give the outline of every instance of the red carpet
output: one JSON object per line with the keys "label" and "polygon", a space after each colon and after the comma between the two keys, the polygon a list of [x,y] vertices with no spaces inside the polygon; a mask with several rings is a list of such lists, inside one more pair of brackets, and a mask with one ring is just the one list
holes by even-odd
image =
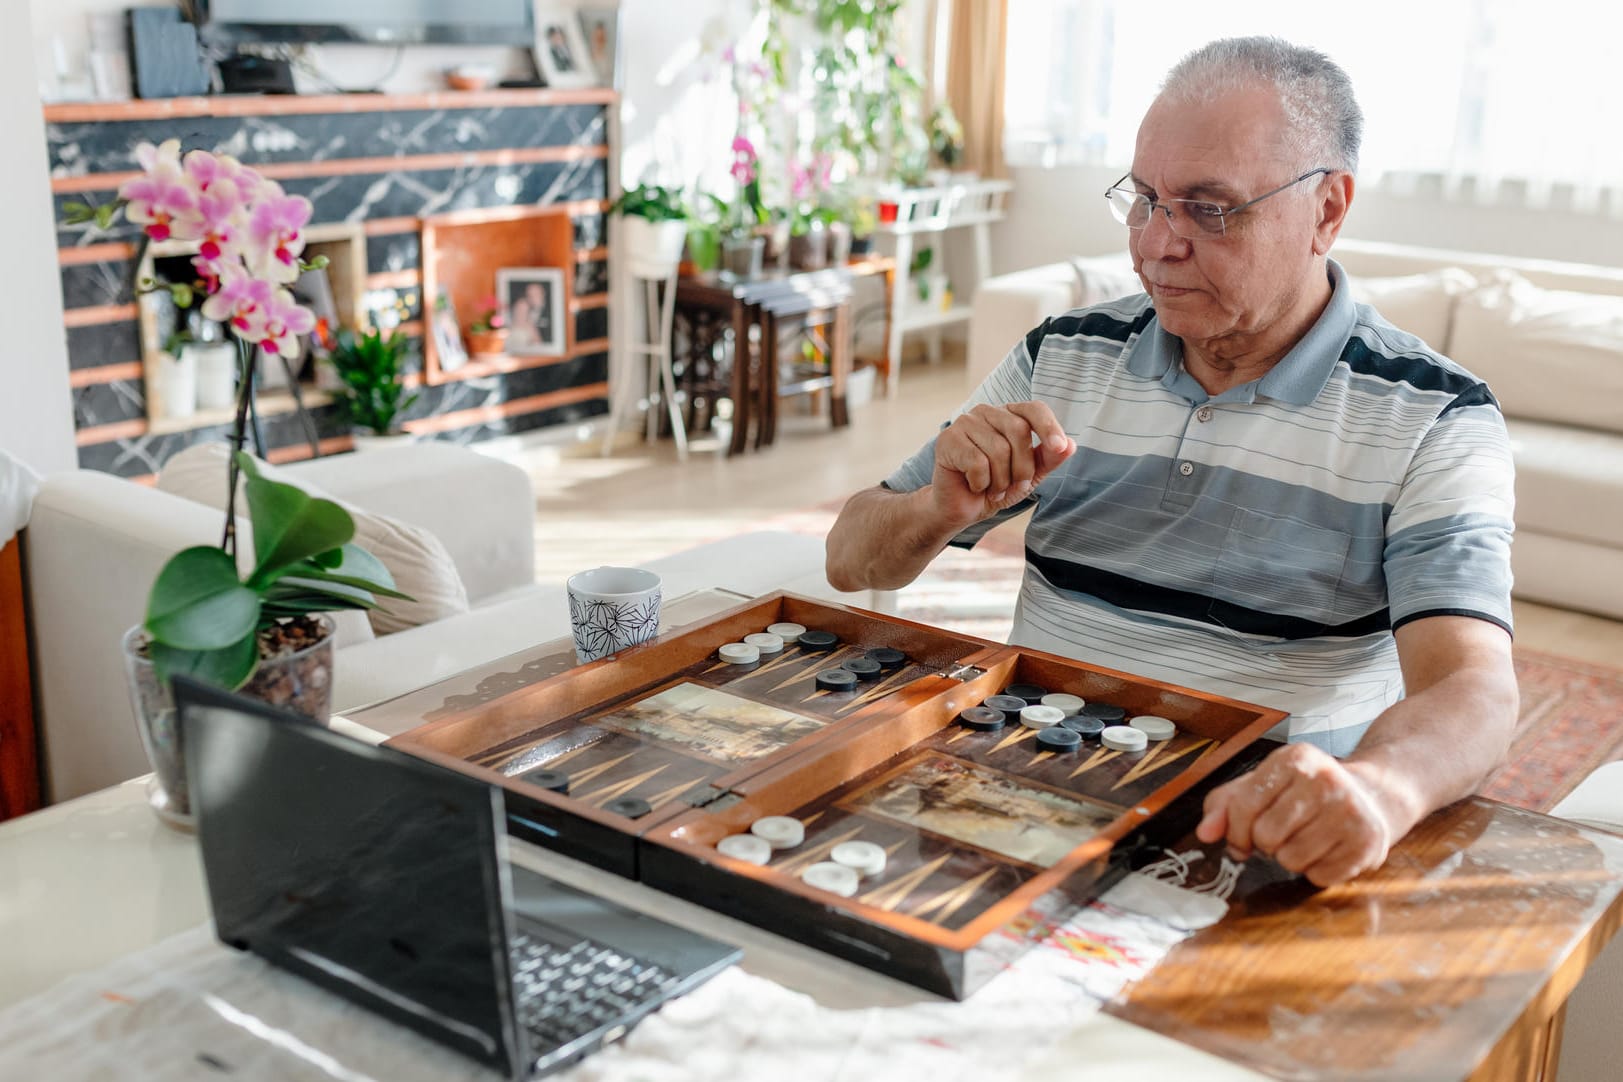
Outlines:
{"label": "red carpet", "polygon": [[[1598,765],[1623,758],[1623,669],[1597,665],[1516,647],[1515,664],[1520,685],[1522,718],[1509,763],[1484,787],[1483,795],[1532,810],[1548,811]],[[900,595],[898,613],[905,618],[997,641],[1007,640],[1023,565],[1023,522],[993,532],[970,554],[949,550]],[[779,517],[763,527],[825,535],[844,500]]]}

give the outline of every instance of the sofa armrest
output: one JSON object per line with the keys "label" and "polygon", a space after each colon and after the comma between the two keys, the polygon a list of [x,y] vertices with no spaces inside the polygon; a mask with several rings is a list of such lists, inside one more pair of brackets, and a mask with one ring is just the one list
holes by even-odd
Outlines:
{"label": "sofa armrest", "polygon": [[1065,312],[1073,306],[1076,293],[1076,277],[1069,264],[1062,262],[989,278],[977,289],[972,303],[967,345],[967,378],[972,391],[1004,358],[1017,342],[1050,316]]}
{"label": "sofa armrest", "polygon": [[523,469],[498,459],[446,442],[421,442],[362,453],[331,456],[289,464],[282,469],[354,505],[425,528],[443,542],[456,566],[471,603],[534,582],[535,499],[529,476]]}

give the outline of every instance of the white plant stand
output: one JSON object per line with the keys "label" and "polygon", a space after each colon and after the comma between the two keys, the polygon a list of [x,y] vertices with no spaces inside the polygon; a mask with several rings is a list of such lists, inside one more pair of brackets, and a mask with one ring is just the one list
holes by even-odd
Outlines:
{"label": "white plant stand", "polygon": [[[687,461],[688,447],[685,425],[677,395],[671,351],[677,278],[676,269],[673,265],[669,273],[663,277],[649,276],[640,268],[630,271],[632,284],[641,287],[642,305],[641,318],[637,323],[639,338],[628,345],[625,350],[631,357],[644,357],[646,362],[646,435],[650,443],[657,438],[658,419],[656,402],[662,399],[668,412],[679,461]],[[609,453],[614,435],[619,429],[620,416],[629,396],[616,393],[603,446],[603,454]]]}
{"label": "white plant stand", "polygon": [[[968,180],[924,188],[905,189],[894,196],[881,196],[881,202],[898,202],[896,221],[878,224],[875,237],[885,237],[895,260],[892,318],[887,353],[890,360],[886,395],[894,395],[899,388],[903,336],[910,332],[930,331],[929,356],[932,364],[940,361],[940,330],[968,320],[975,288],[991,274],[989,226],[1005,217],[1004,201],[1013,184],[1005,180]],[[942,236],[954,229],[970,229],[974,247],[974,282],[956,290],[951,308],[921,309],[914,300],[916,292],[910,277],[916,237]],[[944,258],[945,243],[938,246],[937,258]]]}

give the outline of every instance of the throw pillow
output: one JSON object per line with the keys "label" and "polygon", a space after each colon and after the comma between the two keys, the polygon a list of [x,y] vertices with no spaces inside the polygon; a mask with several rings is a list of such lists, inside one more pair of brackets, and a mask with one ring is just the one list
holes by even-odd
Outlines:
{"label": "throw pillow", "polygon": [[[469,601],[458,571],[443,543],[429,531],[387,516],[376,514],[337,498],[286,470],[261,462],[259,468],[265,478],[297,486],[313,497],[330,499],[344,507],[356,521],[355,541],[379,559],[389,571],[400,591],[412,595],[413,601],[384,599],[384,608],[367,613],[372,629],[380,636],[469,611]],[[211,442],[190,447],[170,459],[160,471],[157,488],[213,507],[223,506],[228,448],[224,442]],[[247,506],[239,487],[236,510],[240,521],[247,522]]]}
{"label": "throw pillow", "polygon": [[1623,296],[1540,288],[1512,271],[1500,270],[1491,281],[1461,298],[1456,319],[1452,357],[1489,384],[1507,415],[1623,433]]}
{"label": "throw pillow", "polygon": [[1463,268],[1451,267],[1416,274],[1390,277],[1365,277],[1347,276],[1353,300],[1372,306],[1384,319],[1400,329],[1414,335],[1438,352],[1453,356],[1451,334],[1458,298],[1476,287],[1477,279]]}
{"label": "throw pillow", "polygon": [[1069,262],[1076,279],[1075,307],[1089,307],[1143,292],[1142,284],[1132,269],[1130,256],[1123,253],[1109,256],[1091,257],[1072,257]]}

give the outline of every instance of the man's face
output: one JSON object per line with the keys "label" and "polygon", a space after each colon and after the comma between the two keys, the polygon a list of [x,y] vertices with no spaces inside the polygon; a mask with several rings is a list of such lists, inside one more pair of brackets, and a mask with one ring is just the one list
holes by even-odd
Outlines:
{"label": "man's face", "polygon": [[[1320,202],[1315,196],[1322,177],[1315,177],[1228,218],[1224,235],[1189,239],[1175,235],[1159,209],[1143,229],[1128,231],[1134,268],[1153,301],[1161,324],[1172,334],[1221,353],[1226,347],[1243,349],[1247,341],[1290,312],[1308,288]],[[1232,208],[1281,185],[1312,164],[1288,160],[1280,141],[1285,119],[1272,88],[1254,88],[1227,93],[1206,104],[1184,105],[1156,101],[1140,126],[1131,176],[1121,184],[1156,199],[1199,199]]]}

